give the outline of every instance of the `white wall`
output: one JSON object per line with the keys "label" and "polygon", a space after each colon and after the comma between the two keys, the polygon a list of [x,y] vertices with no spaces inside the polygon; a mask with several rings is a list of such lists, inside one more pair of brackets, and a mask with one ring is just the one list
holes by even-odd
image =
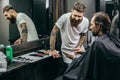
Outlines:
{"label": "white wall", "polygon": [[0,44],[8,45],[9,43],[8,38],[9,40],[9,23],[6,21],[2,12],[3,7],[8,4],[9,4],[9,0],[0,0]]}

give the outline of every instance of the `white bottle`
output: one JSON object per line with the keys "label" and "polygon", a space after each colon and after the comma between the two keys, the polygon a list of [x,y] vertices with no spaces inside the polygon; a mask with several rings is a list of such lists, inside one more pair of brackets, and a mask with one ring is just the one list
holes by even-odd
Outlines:
{"label": "white bottle", "polygon": [[0,72],[6,72],[7,70],[7,64],[6,57],[3,52],[0,52]]}

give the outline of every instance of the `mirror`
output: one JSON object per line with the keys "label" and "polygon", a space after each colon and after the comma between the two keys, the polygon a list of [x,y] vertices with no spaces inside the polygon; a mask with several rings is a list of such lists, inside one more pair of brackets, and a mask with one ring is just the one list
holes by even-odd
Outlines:
{"label": "mirror", "polygon": [[[5,42],[0,42],[3,44],[7,45],[11,44],[12,45],[16,39],[17,40],[20,37],[19,34],[16,24],[12,25],[9,25],[9,24],[5,19],[2,12],[2,9],[5,5],[10,4],[12,5],[17,12],[22,12],[28,15],[33,21],[35,25],[40,39],[43,37],[49,36],[53,26],[58,17],[66,11],[63,9],[68,9],[63,6],[64,5],[66,1],[62,0],[11,0],[7,2],[4,0],[2,0],[1,3],[2,4],[4,4],[1,9],[2,18],[4,19],[4,25],[7,24],[6,28],[8,29],[3,31],[2,35],[6,34],[5,32],[9,32],[7,33],[7,38],[5,37],[6,35],[2,37],[6,39],[7,40],[0,40],[3,41],[7,41],[7,43]],[[60,4],[58,5],[58,2]],[[60,6],[61,7],[57,7],[59,6]],[[25,4],[26,3],[28,4]],[[3,25],[2,26],[3,28]]]}

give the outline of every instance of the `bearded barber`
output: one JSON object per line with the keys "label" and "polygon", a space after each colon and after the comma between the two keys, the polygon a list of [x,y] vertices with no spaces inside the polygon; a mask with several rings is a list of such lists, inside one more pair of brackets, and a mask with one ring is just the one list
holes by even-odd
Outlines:
{"label": "bearded barber", "polygon": [[60,31],[61,35],[62,44],[61,47],[62,55],[63,59],[66,64],[70,64],[73,60],[73,59],[79,57],[83,52],[84,54],[85,50],[83,46],[83,44],[85,40],[86,36],[86,32],[88,31],[89,21],[85,16],[84,18],[84,14],[86,10],[86,6],[81,2],[75,2],[73,5],[71,12],[64,14],[58,19],[53,28],[51,32],[50,41],[50,46],[51,54],[52,54],[54,58],[58,58],[60,56],[56,51],[55,46],[57,33]]}
{"label": "bearded barber", "polygon": [[10,5],[6,5],[3,9],[3,13],[5,17],[9,22],[11,24],[15,24],[16,23],[17,24],[17,28],[18,28],[20,34],[20,38],[15,41],[14,44],[15,45],[30,41],[37,40],[38,39],[38,35],[34,24],[32,20],[25,14],[20,12],[19,13],[15,11],[13,7]]}

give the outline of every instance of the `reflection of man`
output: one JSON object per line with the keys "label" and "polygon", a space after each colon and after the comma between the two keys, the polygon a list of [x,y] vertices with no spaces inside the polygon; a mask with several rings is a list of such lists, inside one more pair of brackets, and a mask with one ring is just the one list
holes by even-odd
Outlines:
{"label": "reflection of man", "polygon": [[119,23],[120,25],[119,20],[119,12],[118,14],[114,16],[112,21],[111,28],[111,33],[117,36],[118,37],[120,37],[119,35],[120,35],[119,29],[120,29]]}
{"label": "reflection of man", "polygon": [[56,80],[116,80],[120,80],[120,48],[120,40],[115,36],[109,33],[110,29],[111,22],[109,17],[106,13],[102,12],[99,12],[95,13],[91,20],[91,26],[90,26],[93,36],[98,36],[98,38],[94,41],[92,45],[87,52],[83,54],[80,58],[74,60],[68,68],[64,74],[61,78],[60,77]]}
{"label": "reflection of man", "polygon": [[87,18],[83,16],[85,12],[86,8],[86,7],[83,3],[79,2],[75,2],[72,9],[70,13],[63,14],[58,20],[55,24],[53,28],[51,33],[50,44],[50,48],[52,52],[53,57],[57,58],[59,55],[55,50],[56,35],[59,30],[61,34],[62,44],[61,49],[64,62],[69,64],[70,62],[71,64],[72,59],[73,59],[81,54],[78,53],[82,53],[85,52],[83,45],[86,35],[86,33],[88,29],[89,22]]}
{"label": "reflection of man", "polygon": [[38,39],[38,35],[36,31],[35,26],[33,22],[26,14],[22,13],[17,13],[13,8],[11,5],[8,5],[3,8],[3,13],[6,19],[10,21],[8,22],[12,24],[16,23],[19,31],[20,33],[20,38],[14,42],[15,46],[17,44],[20,44],[28,41],[37,40]]}

